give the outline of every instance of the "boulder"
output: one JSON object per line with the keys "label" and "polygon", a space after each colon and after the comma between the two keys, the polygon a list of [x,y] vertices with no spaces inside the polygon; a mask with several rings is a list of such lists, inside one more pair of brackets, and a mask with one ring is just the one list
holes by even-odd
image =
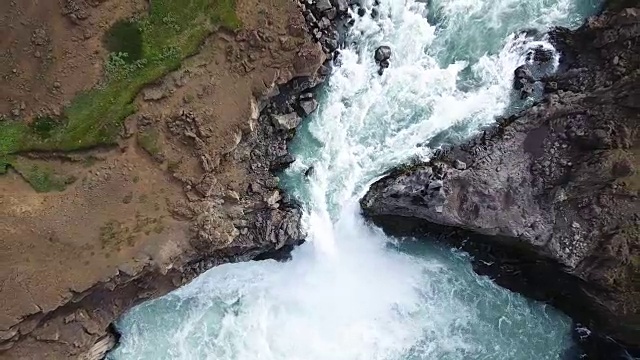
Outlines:
{"label": "boulder", "polygon": [[391,58],[391,48],[388,46],[384,45],[379,47],[375,50],[374,58],[377,63],[380,63]]}
{"label": "boulder", "polygon": [[290,163],[291,165],[296,160],[294,156],[289,153],[285,154],[276,158],[271,162],[270,169],[272,171],[282,171],[289,167]]}
{"label": "boulder", "polygon": [[304,172],[305,177],[309,177],[313,175],[315,171],[315,170],[314,166],[310,166],[310,167],[306,169],[305,174]]}
{"label": "boulder", "polygon": [[553,60],[554,56],[554,54],[553,50],[544,48],[545,47],[539,46],[532,50],[530,55],[533,60],[534,61],[538,63],[547,63]]}
{"label": "boulder", "polygon": [[287,114],[279,115],[271,115],[271,119],[273,124],[278,130],[287,131],[293,130],[297,128],[301,121],[301,119],[295,112]]}
{"label": "boulder", "polygon": [[328,0],[317,0],[315,4],[315,9],[320,13],[321,13],[325,11],[329,10],[334,6],[332,6],[330,1]]}
{"label": "boulder", "polygon": [[293,60],[293,65],[295,72],[293,77],[310,76],[314,76],[326,59],[326,56],[322,49],[321,45],[318,43],[311,44],[305,43],[300,49]]}
{"label": "boulder", "polygon": [[308,116],[316,110],[318,106],[318,102],[314,99],[312,99],[308,100],[300,101],[299,105],[302,112],[304,116]]}
{"label": "boulder", "polygon": [[348,4],[347,0],[333,0],[333,3],[335,7],[339,13],[343,14],[347,12],[349,7]]}
{"label": "boulder", "polygon": [[515,69],[514,74],[516,80],[524,79],[528,82],[532,82],[535,81],[531,71],[528,65],[522,65]]}

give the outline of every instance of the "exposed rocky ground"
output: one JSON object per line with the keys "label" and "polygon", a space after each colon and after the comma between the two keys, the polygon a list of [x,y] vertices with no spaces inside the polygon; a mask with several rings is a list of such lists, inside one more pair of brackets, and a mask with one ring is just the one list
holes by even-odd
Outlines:
{"label": "exposed rocky ground", "polygon": [[[555,29],[550,35],[563,55],[559,73],[543,80],[546,94],[541,102],[520,114],[505,119],[468,142],[439,151],[430,162],[402,167],[375,183],[361,202],[365,214],[389,231],[406,234],[439,234],[474,254],[476,271],[492,276],[498,284],[535,298],[549,301],[581,323],[627,346],[640,347],[640,172],[640,8],[623,8],[633,2],[610,2],[610,11],[590,19],[578,30]],[[595,356],[611,359],[602,353]]]}
{"label": "exposed rocky ground", "polygon": [[[287,150],[287,143],[304,117],[318,108],[312,91],[327,77],[338,42],[337,24],[346,16],[346,3],[238,0],[234,10],[242,25],[233,31],[219,29],[208,34],[195,55],[185,59],[180,67],[143,88],[134,100],[136,111],[125,119],[115,142],[75,151],[13,151],[16,147],[0,133],[0,155],[10,155],[10,166],[0,178],[0,349],[0,359],[98,359],[118,341],[109,325],[134,304],[169,292],[213,266],[226,262],[271,257],[286,257],[291,248],[305,239],[300,227],[300,211],[278,187],[277,173],[294,160]],[[20,2],[2,3],[2,49],[9,62],[2,62],[0,121],[31,124],[39,116],[64,116],[66,106],[84,90],[104,84],[103,71],[108,51],[103,48],[103,34],[119,18],[145,18],[146,2],[96,1],[55,1],[40,8]],[[50,64],[27,72],[27,65],[45,58]],[[60,50],[64,55],[46,55]]]}

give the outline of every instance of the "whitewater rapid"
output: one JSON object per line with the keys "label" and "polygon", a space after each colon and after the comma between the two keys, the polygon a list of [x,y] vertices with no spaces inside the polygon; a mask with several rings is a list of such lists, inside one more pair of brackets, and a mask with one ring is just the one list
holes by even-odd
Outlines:
{"label": "whitewater rapid", "polygon": [[[426,158],[441,141],[460,140],[509,110],[514,98],[511,89],[514,68],[526,61],[527,51],[536,46],[552,47],[547,41],[519,34],[520,30],[534,28],[544,30],[553,25],[575,26],[596,10],[596,3],[580,0],[439,0],[426,1],[379,0],[379,19],[369,16],[374,1],[364,1],[368,14],[357,18],[346,39],[349,46],[341,51],[341,66],[336,69],[320,95],[320,109],[304,123],[291,147],[298,160],[282,177],[284,186],[304,204],[308,241],[293,252],[291,262],[264,261],[222,265],[207,271],[190,284],[162,298],[137,306],[116,324],[122,333],[121,345],[109,355],[109,359],[322,360],[511,359],[559,359],[571,353],[571,320],[547,306],[524,298],[499,287],[489,279],[473,274],[466,254],[408,239],[400,243],[363,221],[357,201],[371,182],[384,171],[415,156]],[[389,45],[393,52],[391,67],[380,77],[372,54],[379,45]],[[310,166],[315,166],[314,174],[307,180],[302,173]]]}

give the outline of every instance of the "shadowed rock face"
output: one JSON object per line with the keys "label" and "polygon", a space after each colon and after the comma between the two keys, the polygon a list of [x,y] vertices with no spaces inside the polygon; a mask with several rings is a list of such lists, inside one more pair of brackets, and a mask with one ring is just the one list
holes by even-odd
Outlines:
{"label": "shadowed rock face", "polygon": [[503,120],[496,126],[466,143],[441,152],[428,163],[397,169],[373,185],[361,202],[365,214],[388,230],[414,233],[441,233],[459,229],[470,239],[465,247],[480,259],[495,261],[494,269],[485,264],[479,272],[493,274],[499,284],[537,298],[551,301],[578,321],[585,323],[627,345],[640,346],[640,175],[640,8],[619,9],[622,3],[611,2],[611,11],[591,19],[579,30],[556,29],[550,34],[565,56],[559,73],[545,80],[547,93],[543,102],[518,115]]}

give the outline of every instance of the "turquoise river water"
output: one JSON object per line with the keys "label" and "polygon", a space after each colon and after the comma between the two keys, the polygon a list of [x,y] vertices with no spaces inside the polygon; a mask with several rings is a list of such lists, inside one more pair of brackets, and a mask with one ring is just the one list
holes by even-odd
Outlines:
{"label": "turquoise river water", "polygon": [[[428,157],[438,138],[463,138],[508,110],[512,97],[513,70],[526,61],[526,51],[535,46],[553,47],[545,41],[516,34],[521,30],[536,28],[543,31],[554,25],[577,27],[588,16],[597,11],[598,0],[379,0],[380,19],[359,16],[347,35],[349,47],[342,51],[342,63],[319,94],[320,108],[299,130],[291,149],[298,159],[282,176],[284,186],[304,204],[308,241],[293,252],[290,262],[262,261],[223,265],[207,271],[190,284],[159,299],[135,307],[116,324],[122,334],[121,345],[108,355],[110,360],[422,360],[487,359],[496,360],[563,359],[572,357],[571,320],[552,308],[499,287],[487,278],[474,274],[467,255],[435,245],[409,241],[400,243],[363,221],[357,201],[374,179],[386,170],[413,157]],[[379,45],[389,45],[393,52],[391,67],[379,77],[372,53]],[[312,165],[316,168],[310,179],[304,179],[303,172]],[[374,0],[365,0],[370,9]]]}

